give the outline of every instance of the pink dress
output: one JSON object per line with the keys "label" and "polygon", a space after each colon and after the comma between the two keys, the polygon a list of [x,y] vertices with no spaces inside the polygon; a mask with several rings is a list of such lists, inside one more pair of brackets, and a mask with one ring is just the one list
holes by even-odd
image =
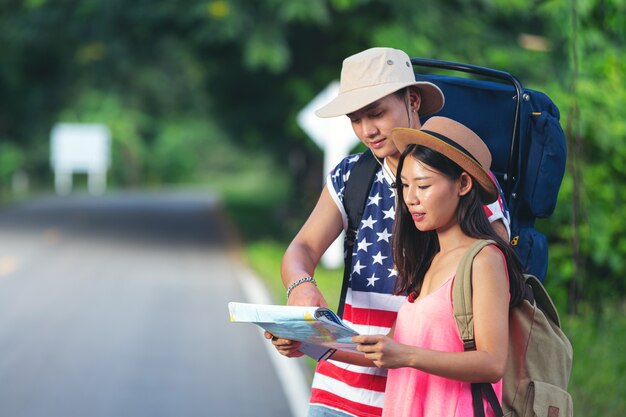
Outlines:
{"label": "pink dress", "polygon": [[[382,417],[418,417],[422,416],[443,417],[473,417],[473,413],[470,383],[450,379],[426,373],[416,369],[408,368],[389,369]],[[463,347],[453,313],[451,292],[453,279],[451,278],[437,290],[412,303],[406,301],[400,306],[393,338],[400,343],[441,351],[463,351]],[[502,392],[501,381],[493,385],[500,402]],[[486,416],[494,416],[493,411],[487,405]]]}

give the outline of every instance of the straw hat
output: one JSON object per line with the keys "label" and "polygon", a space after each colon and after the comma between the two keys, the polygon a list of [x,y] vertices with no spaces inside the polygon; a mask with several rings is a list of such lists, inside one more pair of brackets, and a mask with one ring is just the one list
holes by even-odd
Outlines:
{"label": "straw hat", "polygon": [[316,111],[316,115],[324,118],[345,115],[360,109],[390,94],[408,86],[415,86],[419,88],[421,95],[421,104],[419,114],[423,116],[434,114],[444,106],[444,96],[441,90],[433,83],[415,80],[415,76],[409,56],[403,51],[390,48],[372,48],[346,58],[343,62],[338,96],[329,103]]}
{"label": "straw hat", "polygon": [[496,185],[488,173],[491,162],[491,155],[488,148],[478,135],[464,125],[446,117],[433,116],[425,122],[420,130],[405,128],[394,128],[390,137],[400,152],[404,152],[407,146],[413,144],[423,145],[444,155],[456,163],[473,178],[478,185],[482,201],[486,204],[492,203],[497,199],[498,193]]}

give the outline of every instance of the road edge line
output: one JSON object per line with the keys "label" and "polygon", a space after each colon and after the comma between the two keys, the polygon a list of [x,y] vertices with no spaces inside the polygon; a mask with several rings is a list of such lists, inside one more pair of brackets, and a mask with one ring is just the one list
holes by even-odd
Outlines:
{"label": "road edge line", "polygon": [[[280,381],[291,410],[293,417],[306,417],[308,410],[308,404],[310,396],[310,385],[301,365],[297,359],[293,359],[287,358],[279,354],[273,346],[263,335],[264,331],[259,327],[258,329],[269,357]],[[243,272],[240,276],[244,295],[248,302],[256,304],[272,304],[271,296],[265,286],[259,278],[249,270],[245,268]]]}

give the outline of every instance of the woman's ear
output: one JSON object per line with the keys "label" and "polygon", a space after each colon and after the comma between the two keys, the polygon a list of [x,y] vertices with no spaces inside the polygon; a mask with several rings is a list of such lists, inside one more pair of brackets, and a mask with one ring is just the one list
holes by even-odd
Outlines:
{"label": "woman's ear", "polygon": [[473,178],[466,172],[462,172],[458,180],[459,182],[459,196],[463,196],[469,193],[472,188],[473,184]]}

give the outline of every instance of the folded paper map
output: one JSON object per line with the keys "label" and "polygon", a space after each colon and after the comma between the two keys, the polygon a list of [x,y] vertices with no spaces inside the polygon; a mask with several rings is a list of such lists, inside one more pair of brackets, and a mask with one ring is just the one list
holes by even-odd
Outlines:
{"label": "folded paper map", "polygon": [[351,338],[359,333],[349,327],[330,309],[323,307],[312,307],[254,304],[232,302],[228,304],[231,322],[247,322],[256,324],[276,336],[282,338],[303,342],[302,352],[317,359],[323,359],[330,349],[356,351],[356,344],[351,342]]}

